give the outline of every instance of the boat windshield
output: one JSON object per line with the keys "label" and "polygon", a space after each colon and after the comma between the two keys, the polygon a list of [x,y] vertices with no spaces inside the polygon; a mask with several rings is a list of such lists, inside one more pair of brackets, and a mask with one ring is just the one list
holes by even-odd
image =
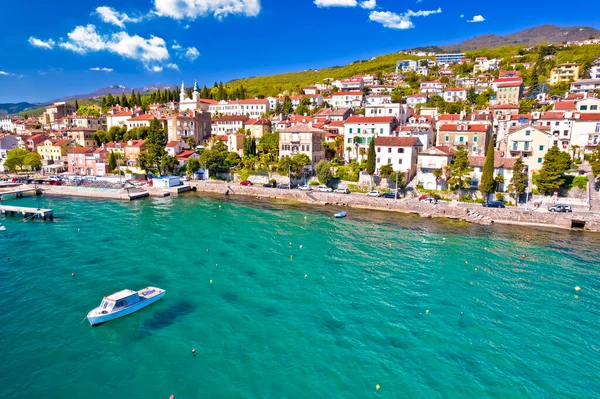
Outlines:
{"label": "boat windshield", "polygon": [[102,309],[110,312],[112,309],[114,305],[114,303],[109,301],[103,300],[101,303],[100,308]]}

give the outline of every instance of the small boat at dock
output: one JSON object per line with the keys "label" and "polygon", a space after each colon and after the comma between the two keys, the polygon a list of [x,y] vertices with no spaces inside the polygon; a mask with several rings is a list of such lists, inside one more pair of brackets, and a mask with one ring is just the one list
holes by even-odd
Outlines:
{"label": "small boat at dock", "polygon": [[131,290],[126,289],[104,297],[100,305],[88,313],[87,318],[91,325],[95,326],[120,317],[126,316],[154,303],[165,296],[166,292],[162,289],[154,287],[147,287],[136,292]]}
{"label": "small boat at dock", "polygon": [[347,213],[345,212],[339,212],[334,215],[335,218],[343,218],[347,216]]}

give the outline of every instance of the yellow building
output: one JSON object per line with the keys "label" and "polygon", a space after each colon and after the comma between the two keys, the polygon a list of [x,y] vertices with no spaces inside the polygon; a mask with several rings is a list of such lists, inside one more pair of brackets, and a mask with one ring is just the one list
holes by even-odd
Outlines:
{"label": "yellow building", "polygon": [[52,164],[64,162],[66,158],[68,151],[71,146],[70,144],[70,140],[64,139],[55,140],[51,139],[47,139],[35,148],[38,153],[39,153],[43,164],[47,165]]}
{"label": "yellow building", "polygon": [[506,158],[517,158],[521,156],[529,171],[535,171],[541,169],[545,154],[548,152],[551,135],[547,129],[543,129],[540,127],[524,126],[509,132],[506,138]]}
{"label": "yellow building", "polygon": [[551,70],[550,80],[550,84],[554,85],[555,84],[574,81],[579,79],[580,66],[575,63],[566,63],[558,65]]}

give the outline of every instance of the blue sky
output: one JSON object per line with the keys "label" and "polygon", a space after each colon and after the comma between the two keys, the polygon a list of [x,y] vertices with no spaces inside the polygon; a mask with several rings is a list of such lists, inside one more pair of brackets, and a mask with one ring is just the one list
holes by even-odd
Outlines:
{"label": "blue sky", "polygon": [[385,0],[132,0],[128,1],[96,0],[63,4],[38,0],[30,0],[26,2],[4,1],[0,34],[3,39],[3,48],[0,60],[0,102],[45,101],[71,94],[86,93],[110,84],[122,84],[133,88],[154,83],[180,83],[183,78],[190,85],[196,77],[200,84],[243,77],[339,65],[372,56],[424,45],[450,44],[487,33],[506,34],[540,24],[551,23],[563,26],[600,26],[597,19],[600,5],[593,2],[582,3],[575,7],[563,7],[558,1],[509,3],[497,1]]}

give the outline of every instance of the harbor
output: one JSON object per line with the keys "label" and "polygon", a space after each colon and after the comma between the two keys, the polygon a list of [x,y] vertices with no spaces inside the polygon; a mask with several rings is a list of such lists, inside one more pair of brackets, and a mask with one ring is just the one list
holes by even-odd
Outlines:
{"label": "harbor", "polygon": [[25,219],[37,218],[41,219],[45,221],[48,220],[52,221],[54,218],[53,209],[44,209],[32,207],[15,206],[5,205],[0,205],[0,214],[7,216],[21,216]]}

